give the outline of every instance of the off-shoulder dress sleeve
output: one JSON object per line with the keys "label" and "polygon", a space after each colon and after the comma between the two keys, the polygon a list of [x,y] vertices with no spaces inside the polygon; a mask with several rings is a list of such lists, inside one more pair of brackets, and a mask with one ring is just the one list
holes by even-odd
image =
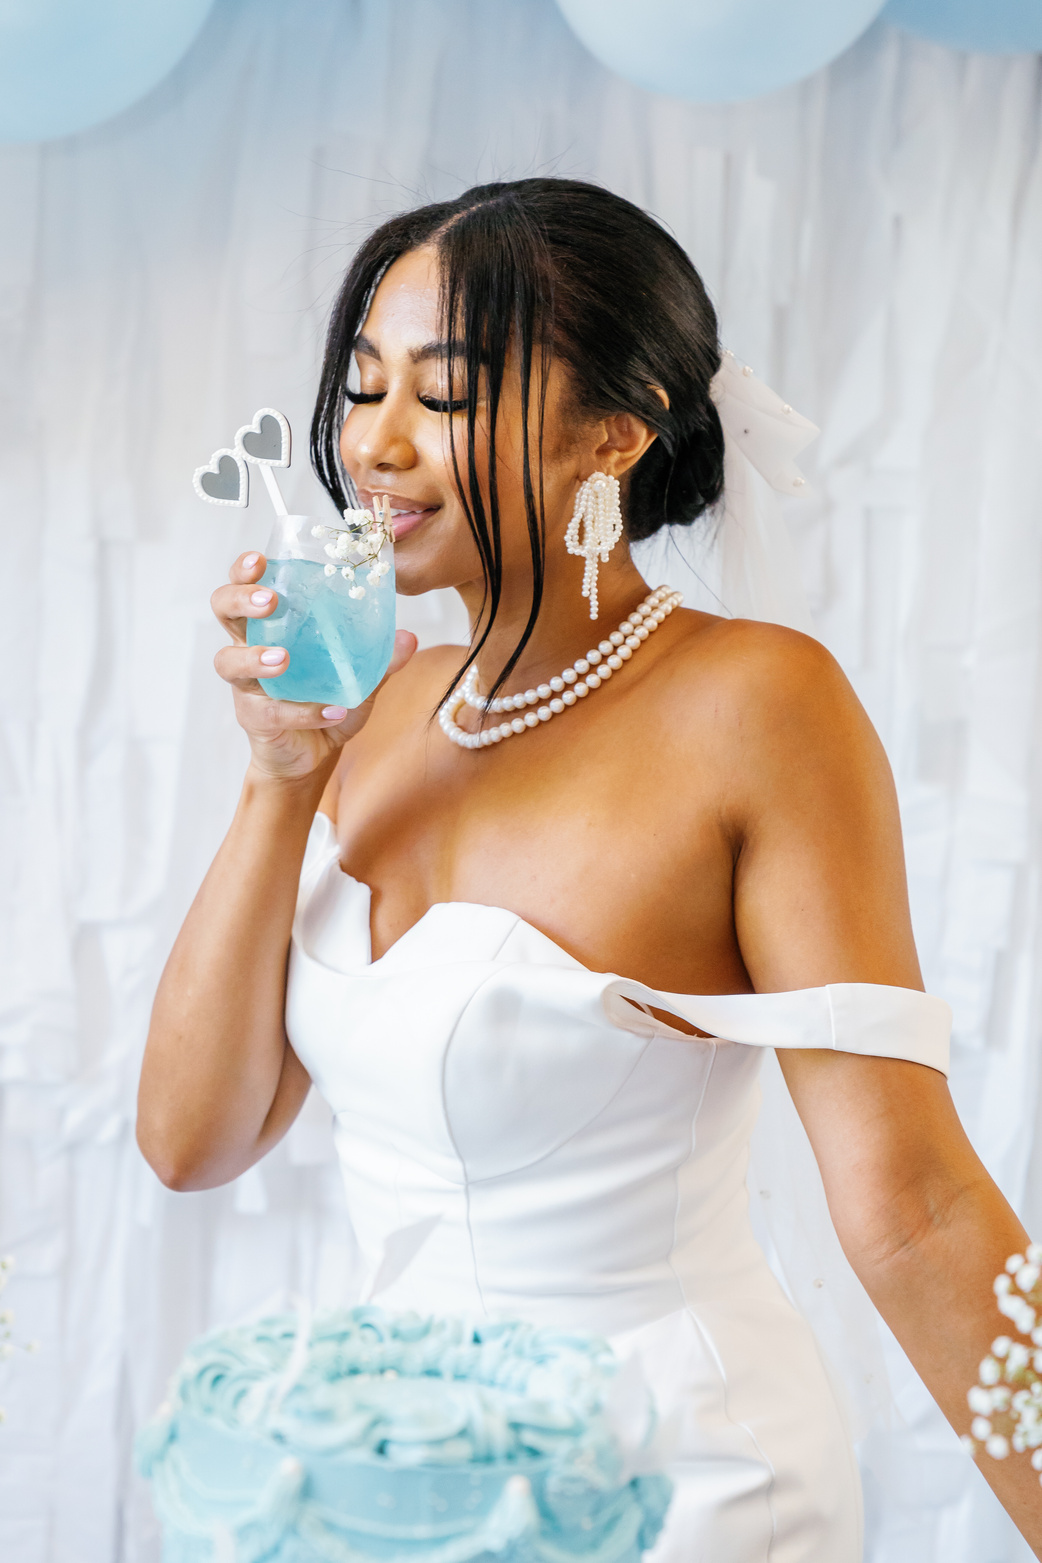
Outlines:
{"label": "off-shoulder dress sleeve", "polygon": [[615,1024],[627,1025],[626,1011],[632,1016],[635,1003],[646,1014],[652,1008],[674,1013],[712,1037],[744,1045],[780,1049],[826,1049],[860,1055],[913,1061],[948,1074],[952,1010],[944,1000],[917,990],[876,984],[850,983],[776,993],[698,996],[661,992],[619,978],[604,997]]}

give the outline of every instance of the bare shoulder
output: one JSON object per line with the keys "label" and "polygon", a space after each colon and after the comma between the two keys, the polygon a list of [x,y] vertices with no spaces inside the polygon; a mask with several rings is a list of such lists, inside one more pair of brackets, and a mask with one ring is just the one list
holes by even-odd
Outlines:
{"label": "bare shoulder", "polygon": [[779,991],[845,981],[921,987],[909,917],[897,796],[884,749],[855,693],[833,656],[815,639],[772,624],[707,619],[700,625],[695,615],[662,663],[672,664],[672,718],[681,746],[672,780],[676,791],[678,771],[698,781],[732,847],[734,866],[732,901],[741,957],[755,989]]}
{"label": "bare shoulder", "polygon": [[742,774],[749,782],[798,788],[801,771],[838,776],[858,771],[889,779],[889,769],[878,738],[849,681],[830,652],[814,638],[783,626],[747,620],[727,620],[699,614],[684,615],[686,632],[678,638],[664,662],[663,696],[669,703],[669,716],[683,743],[698,746],[701,753]]}
{"label": "bare shoulder", "polygon": [[833,712],[848,704],[861,709],[852,688],[832,654],[815,638],[781,625],[741,619],[724,619],[705,614],[683,613],[684,633],[678,638],[665,661],[671,692],[682,686],[690,696],[695,695],[699,708],[706,702],[719,706],[722,715],[738,719],[757,713],[775,726],[826,707]]}

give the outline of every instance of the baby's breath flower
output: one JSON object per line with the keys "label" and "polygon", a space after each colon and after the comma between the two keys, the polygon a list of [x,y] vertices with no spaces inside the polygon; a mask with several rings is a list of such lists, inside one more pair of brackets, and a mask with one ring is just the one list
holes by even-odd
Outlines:
{"label": "baby's breath flower", "polygon": [[1018,1271],[1015,1278],[1017,1286],[1023,1293],[1028,1294],[1032,1291],[1042,1273],[1039,1266],[1028,1263],[1025,1263]]}
{"label": "baby's breath flower", "polygon": [[1029,1360],[1029,1353],[1027,1348],[1019,1342],[1014,1342],[1010,1348],[1006,1364],[1006,1371],[1011,1375],[1018,1373],[1026,1366]]}
{"label": "baby's breath flower", "polygon": [[999,1312],[1011,1321],[1016,1331],[1032,1343],[1001,1334],[992,1342],[991,1353],[980,1362],[979,1381],[967,1394],[968,1407],[974,1414],[970,1437],[963,1437],[963,1446],[975,1455],[981,1446],[994,1459],[1006,1459],[1010,1453],[1031,1453],[1032,1464],[1042,1483],[1042,1325],[1039,1321],[1042,1299],[1042,1245],[1032,1243],[1025,1254],[1012,1254],[993,1286]]}

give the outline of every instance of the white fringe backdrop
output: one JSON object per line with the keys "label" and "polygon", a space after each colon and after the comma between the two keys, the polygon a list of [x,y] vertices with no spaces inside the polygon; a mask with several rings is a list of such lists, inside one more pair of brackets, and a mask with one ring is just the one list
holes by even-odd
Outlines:
{"label": "white fringe backdrop", "polygon": [[[820,635],[841,659],[884,737],[901,787],[917,930],[929,985],[955,1006],[955,1094],[978,1148],[1024,1217],[1042,1231],[1042,1162],[1038,1151],[1040,1013],[1039,670],[1042,578],[1042,181],[1039,60],[963,56],[878,26],[829,70],[798,87],[747,105],[712,109],[654,97],[611,77],[584,53],[549,0],[221,0],[195,49],[153,96],[112,123],[58,144],[0,150],[0,312],[5,549],[0,934],[0,1245],[19,1265],[4,1300],[42,1347],[0,1378],[0,1555],[22,1563],[155,1563],[159,1549],[144,1487],[131,1475],[130,1442],[189,1337],[304,1291],[321,1303],[346,1295],[354,1262],[324,1115],[316,1104],[264,1165],[225,1190],[179,1197],[161,1189],[133,1145],[135,1080],[152,995],[171,937],[231,815],[245,750],[210,662],[220,638],[207,599],[236,550],[265,540],[264,497],[246,513],[202,507],[190,489],[190,471],[264,403],[285,408],[298,435],[289,495],[299,509],[317,503],[303,450],[327,307],[351,248],[379,216],[484,179],[551,171],[595,178],[656,212],[689,249],[720,309],[726,343],[824,430],[805,465],[816,492],[789,513]],[[868,1558],[874,1563],[1022,1563],[1029,1556],[897,1351],[890,1351],[898,1416],[865,1440]],[[427,641],[461,633],[452,600],[428,599],[403,614]]]}

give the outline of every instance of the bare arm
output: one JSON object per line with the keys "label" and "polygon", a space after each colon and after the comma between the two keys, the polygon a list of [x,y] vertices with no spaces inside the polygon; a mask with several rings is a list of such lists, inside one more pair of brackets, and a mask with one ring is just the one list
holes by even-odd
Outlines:
{"label": "bare arm", "polygon": [[[743,956],[757,990],[782,991],[842,981],[922,988],[908,913],[896,797],[879,741],[841,673],[822,649],[778,630],[763,665],[762,689],[735,748],[735,794],[742,799],[741,843],[736,870],[735,914]],[[839,1236],[852,1266],[957,1432],[968,1432],[971,1419],[966,1397],[993,1339],[1010,1328],[998,1311],[991,1285],[1010,1254],[1024,1251],[1026,1233],[967,1141],[943,1076],[919,1064],[818,1051],[779,1054],[790,1091],[813,1145]],[[1026,1454],[999,1461],[982,1455],[980,1468],[1038,1556],[1042,1557],[1042,1489]]]}
{"label": "bare arm", "polygon": [[291,784],[249,774],[231,827],[197,895],[166,966],[155,1001],[139,1090],[138,1141],[162,1181],[178,1189],[204,1188],[231,1180],[262,1156],[283,1135],[302,1105],[311,1082],[286,1040],[283,1018],[286,965],[300,866],[324,777]]}
{"label": "bare arm", "polygon": [[[343,744],[365,724],[374,696],[360,708],[329,719],[318,707],[267,699],[256,680],[260,671],[268,679],[288,667],[260,667],[261,648],[245,646],[245,618],[270,614],[276,602],[252,603],[253,585],[265,568],[262,557],[250,566],[237,561],[230,585],[215,593],[213,606],[236,642],[218,654],[217,669],[233,686],[238,717],[250,737],[253,756],[233,823],[189,912],[167,964],[155,1001],[139,1090],[137,1135],[144,1154],[165,1184],[178,1189],[199,1189],[229,1181],[259,1159],[285,1132],[302,1106],[311,1082],[287,1040],[284,1023],[286,965],[300,869],[312,819],[336,767]],[[391,671],[403,665],[416,646],[413,636],[400,633]]]}
{"label": "bare arm", "polygon": [[[967,1141],[943,1076],[920,1065],[837,1054],[799,1053],[784,1061],[787,1081],[814,1147],[841,1242],[857,1274],[946,1416],[960,1434],[970,1430],[967,1390],[977,1382],[978,1367],[996,1336],[1010,1332],[1010,1323],[999,1314],[991,1285],[1011,1254],[1024,1251],[1028,1235]],[[979,1467],[1037,1555],[1042,1557],[1042,1488],[1026,1453],[998,1461],[982,1453]]]}

